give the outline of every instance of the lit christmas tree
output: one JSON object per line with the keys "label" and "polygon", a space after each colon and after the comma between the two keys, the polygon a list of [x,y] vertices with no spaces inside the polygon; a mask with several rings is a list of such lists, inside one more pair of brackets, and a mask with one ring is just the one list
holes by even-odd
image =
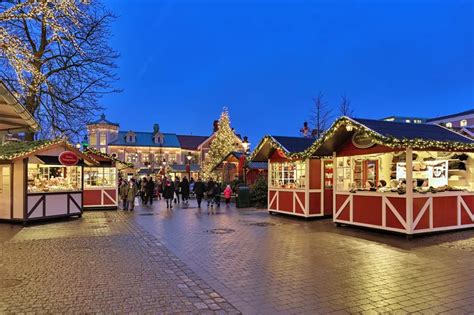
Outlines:
{"label": "lit christmas tree", "polygon": [[224,107],[223,111],[220,117],[218,124],[218,129],[215,134],[215,136],[211,143],[209,151],[203,163],[202,168],[202,174],[205,180],[212,176],[215,181],[216,177],[212,170],[230,153],[236,150],[236,136],[234,132],[230,126],[230,120],[228,110]]}

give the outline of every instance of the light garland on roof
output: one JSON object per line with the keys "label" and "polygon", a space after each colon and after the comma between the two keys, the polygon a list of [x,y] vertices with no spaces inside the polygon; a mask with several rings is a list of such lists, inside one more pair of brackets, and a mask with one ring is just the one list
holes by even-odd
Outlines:
{"label": "light garland on roof", "polygon": [[266,135],[252,153],[250,159],[253,160],[257,154],[262,148],[267,141],[273,149],[281,150],[288,159],[306,159],[312,157],[317,150],[324,142],[333,137],[338,130],[342,127],[348,127],[354,131],[363,131],[372,139],[373,143],[394,149],[405,149],[410,147],[416,150],[434,150],[457,151],[470,151],[474,150],[474,142],[468,143],[449,141],[444,141],[428,140],[419,138],[413,139],[399,139],[392,137],[386,137],[366,127],[362,124],[356,122],[346,117],[341,117],[333,123],[333,124],[324,134],[305,150],[301,152],[289,152],[284,148],[270,136]]}
{"label": "light garland on roof", "polygon": [[112,161],[120,163],[132,168],[134,167],[134,163],[128,162],[123,161],[111,155],[102,152],[93,148],[86,148],[88,149],[84,152],[87,156],[87,151],[90,151],[91,153],[99,156],[105,158],[112,160]]}

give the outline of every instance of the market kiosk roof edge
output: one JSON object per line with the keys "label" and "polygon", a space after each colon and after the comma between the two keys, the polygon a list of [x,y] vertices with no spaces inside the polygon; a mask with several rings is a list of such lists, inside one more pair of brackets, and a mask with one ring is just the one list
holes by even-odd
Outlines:
{"label": "market kiosk roof edge", "polygon": [[52,149],[58,146],[65,146],[69,150],[75,153],[79,157],[83,159],[93,165],[99,165],[100,163],[92,157],[83,153],[72,145],[65,139],[59,138],[60,139],[48,140],[27,141],[15,142],[11,142],[4,144],[0,147],[0,161],[12,161],[17,160],[21,158],[27,157],[33,154],[37,154],[43,151],[47,151]]}
{"label": "market kiosk roof edge", "polygon": [[282,136],[277,136],[267,135],[260,141],[259,145],[255,148],[250,157],[250,161],[257,162],[266,162],[271,155],[275,150],[279,150],[283,152],[287,157],[292,158],[299,158],[298,156],[307,150],[315,141],[315,139],[309,138],[298,137]]}
{"label": "market kiosk roof edge", "polygon": [[40,129],[39,123],[38,123],[27,109],[22,105],[18,101],[14,96],[8,89],[3,82],[0,81],[0,115],[1,119],[0,124],[0,133],[5,132],[13,132],[36,131]]}

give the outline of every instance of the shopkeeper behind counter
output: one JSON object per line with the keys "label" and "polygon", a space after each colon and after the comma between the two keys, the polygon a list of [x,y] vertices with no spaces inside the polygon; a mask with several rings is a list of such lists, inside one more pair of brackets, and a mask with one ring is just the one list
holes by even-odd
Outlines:
{"label": "shopkeeper behind counter", "polygon": [[[354,193],[358,191],[370,191],[406,193],[406,165],[404,152],[388,152],[390,153],[371,154],[362,156],[342,157],[337,157],[338,169],[337,185],[340,191],[347,190]],[[414,191],[420,193],[450,191],[472,191],[472,173],[474,157],[472,153],[460,153],[429,151],[418,151],[413,154],[413,165],[412,174]]]}

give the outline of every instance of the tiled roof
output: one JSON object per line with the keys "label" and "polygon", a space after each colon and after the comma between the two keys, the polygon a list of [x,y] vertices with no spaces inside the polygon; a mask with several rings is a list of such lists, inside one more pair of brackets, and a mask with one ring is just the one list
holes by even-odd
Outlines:
{"label": "tiled roof", "polygon": [[118,123],[114,123],[110,121],[105,118],[105,114],[102,114],[98,120],[90,122],[88,125],[103,124],[113,125],[118,127],[119,125]]}
{"label": "tiled roof", "polygon": [[377,120],[367,119],[351,118],[355,121],[361,124],[385,137],[390,137],[401,140],[405,139],[409,140],[420,139],[424,140],[460,142],[461,143],[473,143],[470,139],[446,128],[433,124],[409,124],[396,122],[392,122]]}
{"label": "tiled roof", "polygon": [[197,150],[198,146],[210,137],[208,136],[204,136],[184,135],[177,135],[181,148],[187,150]]}
{"label": "tiled roof", "polygon": [[249,162],[247,166],[248,166],[249,169],[256,169],[267,170],[268,168],[268,162]]}
{"label": "tiled roof", "polygon": [[470,109],[465,111],[453,114],[427,119],[427,122],[429,122],[441,120],[452,118],[454,117],[467,115],[474,114],[474,109]]}
{"label": "tiled roof", "polygon": [[[175,165],[170,165],[171,170],[175,172],[186,172],[186,165],[180,164],[173,164]],[[190,167],[190,171],[193,172],[197,172],[201,170],[200,165],[196,164],[191,164]]]}
{"label": "tiled roof", "polygon": [[178,148],[180,147],[180,143],[176,134],[166,133],[162,133],[164,140],[163,144],[158,144],[154,142],[153,136],[153,132],[134,132],[137,140],[133,143],[126,142],[126,136],[128,132],[122,131],[118,133],[118,139],[115,140],[109,143],[109,145],[116,146],[136,146],[159,147],[163,147],[172,148],[170,147]]}
{"label": "tiled roof", "polygon": [[296,137],[282,136],[272,136],[272,138],[276,141],[284,148],[289,152],[292,153],[299,152],[303,152],[315,142],[315,139],[311,138]]}

